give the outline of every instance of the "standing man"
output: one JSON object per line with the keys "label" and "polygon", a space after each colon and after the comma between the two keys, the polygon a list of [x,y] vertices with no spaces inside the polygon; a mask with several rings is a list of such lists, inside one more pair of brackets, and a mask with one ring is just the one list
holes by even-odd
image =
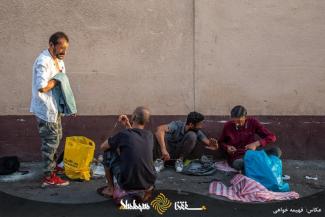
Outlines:
{"label": "standing man", "polygon": [[187,117],[186,122],[180,121],[172,121],[171,123],[158,126],[155,134],[156,138],[155,151],[155,158],[161,158],[165,161],[172,159],[176,159],[175,168],[177,172],[181,172],[183,167],[183,160],[189,157],[198,142],[199,141],[203,142],[207,149],[216,150],[218,149],[218,143],[216,139],[212,138],[208,139],[205,135],[201,130],[203,126],[203,121],[205,117],[201,113],[195,112],[190,112]]}
{"label": "standing man", "polygon": [[[277,137],[269,130],[265,127],[256,119],[251,117],[247,117],[247,110],[243,106],[239,105],[234,107],[231,111],[231,120],[225,123],[219,142],[223,150],[226,151],[229,165],[238,170],[242,171],[244,168],[244,162],[243,158],[247,150],[254,150],[264,148],[267,154],[272,154],[278,157],[282,156],[281,155],[281,151],[278,147],[266,148],[264,147],[270,143],[274,143]],[[254,136],[258,135],[258,139]]]}
{"label": "standing man", "polygon": [[68,181],[62,179],[56,175],[55,168],[56,166],[55,157],[57,149],[62,138],[62,134],[61,115],[58,111],[58,106],[55,98],[52,93],[52,89],[55,88],[58,83],[59,82],[52,78],[59,73],[65,73],[65,69],[63,60],[69,45],[69,40],[67,35],[62,32],[55,32],[49,39],[49,48],[42,51],[40,55],[36,59],[33,66],[32,87],[32,95],[30,111],[35,115],[37,120],[39,133],[41,140],[41,149],[43,162],[44,178],[42,184],[43,187],[50,185],[57,186],[64,186],[69,185]]}

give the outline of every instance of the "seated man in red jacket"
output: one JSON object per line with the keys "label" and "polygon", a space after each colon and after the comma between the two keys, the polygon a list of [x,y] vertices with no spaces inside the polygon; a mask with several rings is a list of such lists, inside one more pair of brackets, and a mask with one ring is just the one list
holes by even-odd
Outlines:
{"label": "seated man in red jacket", "polygon": [[[244,155],[247,150],[254,150],[264,148],[267,144],[275,142],[276,136],[265,127],[257,120],[251,117],[247,117],[247,110],[243,106],[239,105],[234,107],[231,111],[231,120],[225,123],[221,136],[219,139],[219,143],[222,149],[226,151],[229,165],[238,170],[244,170],[244,163],[243,159]],[[272,148],[266,148],[265,150],[267,154],[272,154],[279,157],[281,156],[281,151],[277,146]],[[259,136],[259,139],[256,139],[255,135]]]}

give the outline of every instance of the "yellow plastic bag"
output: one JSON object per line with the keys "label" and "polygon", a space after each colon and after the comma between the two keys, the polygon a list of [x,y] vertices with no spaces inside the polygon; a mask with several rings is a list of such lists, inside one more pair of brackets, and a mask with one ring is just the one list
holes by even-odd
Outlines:
{"label": "yellow plastic bag", "polygon": [[88,181],[90,180],[90,165],[93,159],[94,155],[95,147],[95,143],[91,140],[85,137],[81,136],[73,136],[71,137],[67,137],[66,140],[64,152],[64,162],[65,172],[66,176],[72,179],[80,179]]}

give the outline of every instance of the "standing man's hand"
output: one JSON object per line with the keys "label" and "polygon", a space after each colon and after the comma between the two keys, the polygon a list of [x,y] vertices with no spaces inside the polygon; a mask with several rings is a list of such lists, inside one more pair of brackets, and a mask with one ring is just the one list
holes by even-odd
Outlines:
{"label": "standing man's hand", "polygon": [[121,115],[118,117],[118,122],[122,124],[124,127],[128,128],[132,128],[132,127],[127,116],[128,115],[123,115],[125,114]]}
{"label": "standing man's hand", "polygon": [[248,150],[256,150],[256,148],[260,146],[260,142],[258,141],[251,143],[245,146],[245,149]]}
{"label": "standing man's hand", "polygon": [[235,151],[236,153],[237,149],[233,146],[229,146],[231,145],[227,146],[227,153],[231,155],[234,154]]}
{"label": "standing man's hand", "polygon": [[169,160],[170,160],[170,156],[167,150],[162,150],[162,160],[166,161]]}
{"label": "standing man's hand", "polygon": [[41,88],[40,87],[39,92],[44,93],[46,93],[53,89],[57,84],[57,81],[55,79],[51,79],[50,81],[49,79],[47,86],[43,88]]}

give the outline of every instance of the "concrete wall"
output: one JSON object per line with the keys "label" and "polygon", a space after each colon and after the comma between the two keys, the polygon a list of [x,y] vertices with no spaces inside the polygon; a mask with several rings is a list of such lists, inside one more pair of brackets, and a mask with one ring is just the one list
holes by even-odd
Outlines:
{"label": "concrete wall", "polygon": [[105,139],[115,122],[117,113],[130,113],[137,105],[147,105],[155,115],[149,128],[153,131],[158,124],[169,122],[177,118],[185,119],[185,115],[194,109],[208,115],[205,130],[208,136],[219,137],[224,122],[227,118],[230,108],[237,104],[243,104],[248,108],[249,114],[255,115],[278,136],[277,144],[284,150],[284,158],[299,159],[324,159],[325,75],[325,1],[321,0],[124,0],[69,1],[65,0],[50,1],[46,0],[16,0],[10,1],[0,0],[0,155],[18,155],[24,160],[40,160],[40,143],[35,120],[29,113],[31,89],[32,65],[36,57],[42,50],[47,48],[49,36],[56,31],[64,31],[69,35],[71,40],[69,52],[65,60],[67,69],[77,102],[79,114],[76,118],[63,118],[64,136],[84,135],[94,140],[98,144]]}
{"label": "concrete wall", "polygon": [[[286,159],[309,160],[325,160],[325,148],[324,144],[325,138],[325,116],[258,116],[257,118],[270,130],[276,135],[277,139],[275,145],[281,148],[283,153],[282,158]],[[30,116],[0,116],[0,157],[5,156],[16,155],[24,161],[33,161],[41,159],[40,145],[41,143],[37,128],[37,124],[35,118]],[[60,150],[64,149],[65,137],[69,136],[82,135],[92,139],[98,147],[105,139],[123,129],[119,124],[114,128],[116,122],[117,116],[114,115],[110,116],[77,116],[76,118],[68,117],[64,117],[62,122],[63,130],[63,140],[61,141]],[[228,118],[224,116],[207,116],[203,131],[208,137],[219,138],[225,121]],[[146,128],[154,132],[157,126],[161,124],[168,123],[173,120],[185,120],[187,116],[176,116],[161,115],[151,117],[151,121]],[[199,157],[203,153],[213,155],[217,158],[221,158],[223,153],[219,150],[215,151],[206,150],[203,145],[197,145],[193,152],[193,156]],[[100,153],[99,147],[95,153]]]}
{"label": "concrete wall", "polygon": [[18,0],[10,1],[0,0],[0,74],[0,115],[28,115],[31,90],[31,73],[32,63],[41,50],[47,48],[48,36],[58,30],[65,31],[71,38],[70,49],[66,59],[66,66],[76,98],[80,115],[112,115],[124,112],[130,113],[135,106],[144,104],[152,108],[154,114],[163,115],[172,115],[185,114],[194,109],[210,115],[225,115],[234,104],[245,104],[252,115],[325,115],[325,105],[324,97],[325,89],[325,42],[325,1],[319,0],[271,0],[195,0],[110,0],[82,1],[56,1],[40,0],[30,1]]}
{"label": "concrete wall", "polygon": [[192,79],[193,65],[193,5],[191,0],[168,0],[160,1],[138,0],[127,0],[65,1],[50,1],[46,0],[28,1],[19,0],[15,1],[7,1],[1,0],[0,13],[0,44],[2,52],[0,54],[0,71],[2,77],[0,83],[0,115],[29,114],[32,66],[34,60],[41,50],[47,48],[49,36],[56,31],[61,30],[66,32],[71,37],[70,49],[65,61],[77,102],[78,109],[80,115],[101,115],[116,114],[124,112],[130,113],[137,105],[147,105],[157,114],[168,114],[187,113],[193,109],[193,83]]}
{"label": "concrete wall", "polygon": [[325,109],[325,56],[325,1],[319,0],[290,0],[286,1],[278,0],[245,0],[241,1],[233,0],[196,0],[196,60],[197,84],[196,92],[197,98],[196,102],[198,110],[211,114],[223,114],[236,104],[245,104],[251,114],[266,115],[325,115]]}

